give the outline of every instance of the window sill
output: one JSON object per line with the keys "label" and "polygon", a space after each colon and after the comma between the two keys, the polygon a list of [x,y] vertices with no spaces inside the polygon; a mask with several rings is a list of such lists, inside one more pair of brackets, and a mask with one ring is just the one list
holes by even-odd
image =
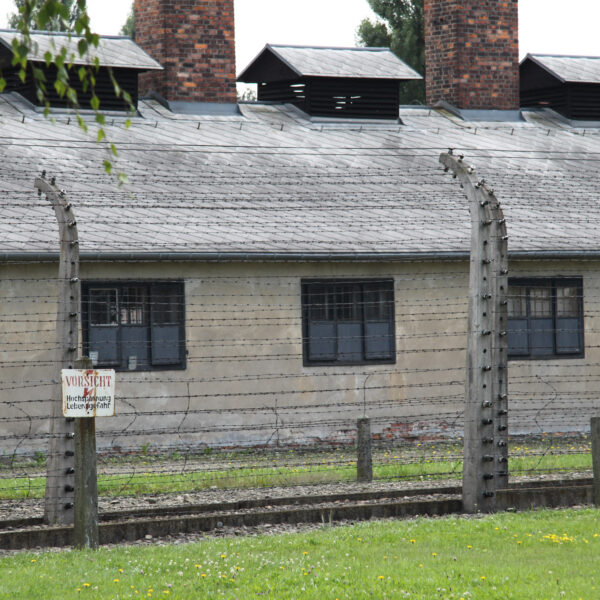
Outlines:
{"label": "window sill", "polygon": [[309,361],[303,360],[303,366],[305,367],[340,366],[340,367],[355,366],[370,366],[383,365],[396,364],[396,359],[377,360],[353,361]]}
{"label": "window sill", "polygon": [[580,353],[576,354],[560,354],[537,356],[514,356],[508,355],[508,362],[516,362],[521,361],[525,362],[538,361],[545,362],[543,361],[566,360],[572,360],[585,358],[585,353]]}

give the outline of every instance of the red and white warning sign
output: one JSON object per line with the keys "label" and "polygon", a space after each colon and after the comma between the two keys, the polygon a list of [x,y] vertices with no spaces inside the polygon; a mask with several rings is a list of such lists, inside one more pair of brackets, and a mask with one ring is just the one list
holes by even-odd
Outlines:
{"label": "red and white warning sign", "polygon": [[115,400],[114,396],[115,384],[115,370],[85,370],[63,369],[61,373],[62,379],[62,394],[63,416],[68,417],[88,417],[115,416]]}

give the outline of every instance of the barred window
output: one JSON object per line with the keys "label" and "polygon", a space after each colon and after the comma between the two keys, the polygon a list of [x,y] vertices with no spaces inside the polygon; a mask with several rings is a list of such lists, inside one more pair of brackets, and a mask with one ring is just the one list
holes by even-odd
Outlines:
{"label": "barred window", "polygon": [[387,363],[395,363],[394,297],[392,280],[329,280],[327,281],[302,281],[303,337],[304,361],[306,365]]}
{"label": "barred window", "polygon": [[82,304],[84,353],[92,358],[94,366],[114,368],[118,370],[144,371],[158,369],[176,369],[185,368],[184,300],[184,287],[182,282],[86,282],[82,284]]}
{"label": "barred window", "polygon": [[581,278],[551,278],[547,279],[509,279],[508,316],[508,332],[509,358],[540,358],[579,357],[584,355],[583,317],[583,284]]}

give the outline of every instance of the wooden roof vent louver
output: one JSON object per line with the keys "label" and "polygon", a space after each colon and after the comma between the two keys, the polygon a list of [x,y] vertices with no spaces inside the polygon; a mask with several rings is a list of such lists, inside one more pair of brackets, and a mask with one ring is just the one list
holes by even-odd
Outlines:
{"label": "wooden roof vent louver", "polygon": [[[86,56],[79,56],[77,45],[80,38],[66,33],[35,32],[30,35],[33,43],[33,50],[27,59],[32,69],[32,65],[42,70],[46,77],[47,98],[52,108],[64,108],[70,106],[68,100],[59,96],[54,87],[56,76],[56,66],[47,66],[44,56],[47,51],[56,54],[63,46],[67,51],[67,56],[72,62],[70,83],[77,93],[80,107],[85,109],[90,108],[91,90],[84,90],[76,70],[81,66],[92,66],[97,56],[100,65],[96,74],[95,92],[100,100],[100,109],[106,111],[124,111],[130,109],[123,99],[116,96],[110,74],[110,69],[121,88],[130,94],[133,105],[137,108],[138,94],[138,73],[151,70],[162,70],[161,65],[149,56],[128,37],[106,36],[101,37],[97,48],[91,48]],[[17,92],[36,106],[40,106],[32,76],[27,76],[25,83],[20,80],[18,68],[12,65],[12,43],[20,34],[13,30],[0,30],[0,67],[6,82],[5,92]]]}
{"label": "wooden roof vent louver", "polygon": [[399,93],[402,82],[423,79],[420,75],[397,57],[388,48],[336,48],[272,45],[268,44],[249,66],[238,77],[239,82],[258,84],[257,101],[269,101],[293,104],[308,114],[315,117],[336,118],[397,120],[399,116]]}
{"label": "wooden roof vent louver", "polygon": [[526,108],[542,107],[552,109],[569,119],[585,121],[600,121],[600,57],[546,55],[536,54],[528,54],[520,65],[520,91],[521,107]]}

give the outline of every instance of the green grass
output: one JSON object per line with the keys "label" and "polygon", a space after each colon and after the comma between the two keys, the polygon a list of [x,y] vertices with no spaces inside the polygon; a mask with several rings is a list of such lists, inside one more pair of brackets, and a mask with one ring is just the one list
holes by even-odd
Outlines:
{"label": "green grass", "polygon": [[[164,458],[149,456],[115,459],[99,465],[98,487],[100,496],[109,496],[187,492],[212,488],[237,488],[303,485],[328,482],[354,481],[356,477],[355,459],[347,448],[342,450],[305,452],[264,453],[214,453],[209,456],[196,456],[185,460],[181,457],[172,458],[166,463]],[[374,479],[379,480],[424,480],[445,478],[459,480],[462,475],[461,446],[454,444],[421,444],[388,450],[377,450],[374,455]],[[551,443],[533,442],[529,445],[513,445],[510,450],[509,470],[514,475],[541,472],[580,472],[592,469],[591,449],[584,443],[559,440]],[[0,472],[0,499],[39,498],[44,496],[45,478],[40,474],[43,470],[37,463],[22,467],[22,471],[32,470],[33,476],[11,477],[11,471]]]}
{"label": "green grass", "polygon": [[399,599],[564,600],[594,600],[600,597],[600,511],[592,509],[555,511],[549,510],[517,514],[504,513],[482,518],[420,518],[408,521],[380,521],[336,528],[326,527],[309,533],[237,538],[208,539],[200,543],[171,546],[126,546],[92,552],[26,553],[0,559],[0,599],[127,599],[131,598],[208,599],[219,598],[247,600],[254,599]]}
{"label": "green grass", "polygon": [[[272,467],[236,469],[182,473],[148,471],[125,475],[99,475],[98,481],[99,496],[111,496],[164,493],[180,493],[217,487],[222,489],[233,488],[264,487],[302,485],[330,482],[356,481],[356,466],[333,466],[322,466],[283,468]],[[447,472],[450,463],[441,462],[424,465],[393,465],[375,466],[374,471],[375,479],[414,479],[435,477]],[[45,489],[45,477],[30,477],[0,479],[0,499],[35,498],[43,497]],[[460,470],[456,470],[456,476],[460,476]]]}

